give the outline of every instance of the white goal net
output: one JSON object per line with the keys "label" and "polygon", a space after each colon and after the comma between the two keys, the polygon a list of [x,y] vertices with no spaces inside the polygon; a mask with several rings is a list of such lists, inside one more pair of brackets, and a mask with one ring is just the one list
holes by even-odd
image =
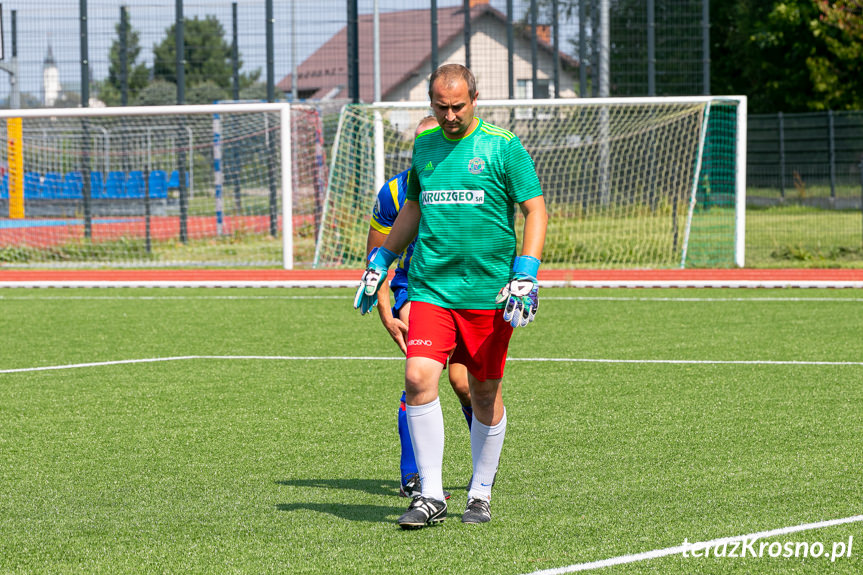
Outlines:
{"label": "white goal net", "polygon": [[3,110],[0,114],[0,262],[7,267],[85,267],[244,266],[293,267],[295,261],[311,263],[327,179],[327,162],[324,138],[325,112],[332,112],[334,126],[339,109],[307,105],[244,103],[215,105],[81,109]]}
{"label": "white goal net", "polygon": [[[746,98],[730,97],[668,98],[501,101],[479,102],[476,116],[516,134],[534,159],[550,215],[543,261],[543,268],[654,268],[743,266]],[[385,180],[410,166],[413,132],[419,120],[429,114],[428,102],[347,106],[342,112],[334,146],[315,259],[316,266],[363,266],[369,221],[377,190]]]}

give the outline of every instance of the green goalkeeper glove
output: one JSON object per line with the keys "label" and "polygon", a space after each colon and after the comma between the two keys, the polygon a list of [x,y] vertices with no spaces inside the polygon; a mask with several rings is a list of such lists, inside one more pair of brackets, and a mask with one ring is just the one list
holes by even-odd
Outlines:
{"label": "green goalkeeper glove", "polygon": [[506,302],[503,312],[503,317],[513,328],[526,326],[533,321],[538,309],[538,287],[537,274],[540,263],[539,259],[529,256],[517,256],[514,261],[512,278],[500,291],[496,299],[497,303]]}
{"label": "green goalkeeper glove", "polygon": [[382,282],[386,279],[389,266],[397,259],[398,255],[388,249],[381,247],[372,249],[368,257],[368,265],[363,275],[355,296],[354,309],[360,309],[362,315],[368,314],[377,303],[377,293],[381,286]]}

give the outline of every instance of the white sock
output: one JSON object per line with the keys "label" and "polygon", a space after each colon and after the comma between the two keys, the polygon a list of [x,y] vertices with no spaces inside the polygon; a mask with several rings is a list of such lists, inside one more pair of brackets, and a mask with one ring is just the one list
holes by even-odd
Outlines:
{"label": "white sock", "polygon": [[506,428],[506,409],[498,424],[490,427],[483,424],[474,418],[471,428],[471,448],[473,464],[473,475],[468,498],[477,498],[490,501],[492,485],[493,485],[504,440]]}
{"label": "white sock", "polygon": [[406,405],[407,420],[417,466],[421,481],[422,491],[422,496],[444,501],[444,496],[442,484],[442,464],[444,448],[444,423],[439,398],[424,405],[414,406]]}

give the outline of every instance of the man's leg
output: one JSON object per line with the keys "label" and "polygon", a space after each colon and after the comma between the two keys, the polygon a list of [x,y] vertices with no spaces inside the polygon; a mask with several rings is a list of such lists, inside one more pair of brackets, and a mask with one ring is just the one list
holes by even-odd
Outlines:
{"label": "man's leg", "polygon": [[438,383],[449,354],[455,346],[456,331],[452,311],[422,302],[412,302],[411,306],[405,372],[406,411],[409,429],[422,487],[421,495],[413,499],[408,509],[398,520],[398,524],[404,529],[413,529],[442,522],[446,518],[447,508],[442,483],[442,471],[444,440],[444,426],[438,391]]}
{"label": "man's leg", "polygon": [[422,484],[422,496],[440,500],[444,499],[442,480],[442,465],[444,445],[444,422],[438,394],[438,382],[444,366],[438,361],[424,357],[409,357],[406,364],[406,377],[405,381],[407,422],[414,449],[414,455]]}
{"label": "man's leg", "polygon": [[469,379],[467,367],[463,364],[450,361],[448,368],[448,375],[451,386],[457,397],[461,405],[462,412],[470,430],[473,416],[473,412],[471,404]]}
{"label": "man's leg", "polygon": [[398,525],[404,529],[415,529],[440,523],[446,518],[447,508],[442,483],[442,466],[444,443],[444,428],[442,412],[438,395],[437,383],[443,370],[443,364],[435,360],[421,356],[407,358],[405,384],[407,418],[421,484],[421,494],[413,499],[408,509],[398,520]]}
{"label": "man's leg", "polygon": [[[407,497],[412,497],[419,495],[420,487],[419,476],[408,425],[406,407],[406,394],[403,390],[401,397],[397,418],[400,443],[400,495]],[[410,302],[408,302],[393,310],[405,324],[409,325]],[[398,304],[399,297],[397,293],[396,299]]]}
{"label": "man's leg", "polygon": [[464,523],[483,523],[490,520],[489,503],[505,436],[506,426],[506,413],[502,398],[501,379],[489,379],[485,381],[479,381],[471,375],[469,379],[474,418],[471,428],[471,448],[474,472],[468,495],[468,507],[462,519]]}

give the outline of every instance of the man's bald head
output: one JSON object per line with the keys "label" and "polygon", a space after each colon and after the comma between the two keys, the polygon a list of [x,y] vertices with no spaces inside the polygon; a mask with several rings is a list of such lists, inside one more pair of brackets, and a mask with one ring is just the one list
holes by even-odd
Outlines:
{"label": "man's bald head", "polygon": [[477,91],[475,78],[472,72],[466,67],[460,64],[451,63],[442,65],[433,72],[429,81],[429,97],[433,98],[432,93],[436,82],[440,82],[442,86],[448,86],[459,81],[464,81],[468,91],[468,96],[472,100],[476,97]]}
{"label": "man's bald head", "polygon": [[435,128],[439,125],[437,119],[433,116],[425,116],[418,124],[415,133],[415,137],[427,130]]}

